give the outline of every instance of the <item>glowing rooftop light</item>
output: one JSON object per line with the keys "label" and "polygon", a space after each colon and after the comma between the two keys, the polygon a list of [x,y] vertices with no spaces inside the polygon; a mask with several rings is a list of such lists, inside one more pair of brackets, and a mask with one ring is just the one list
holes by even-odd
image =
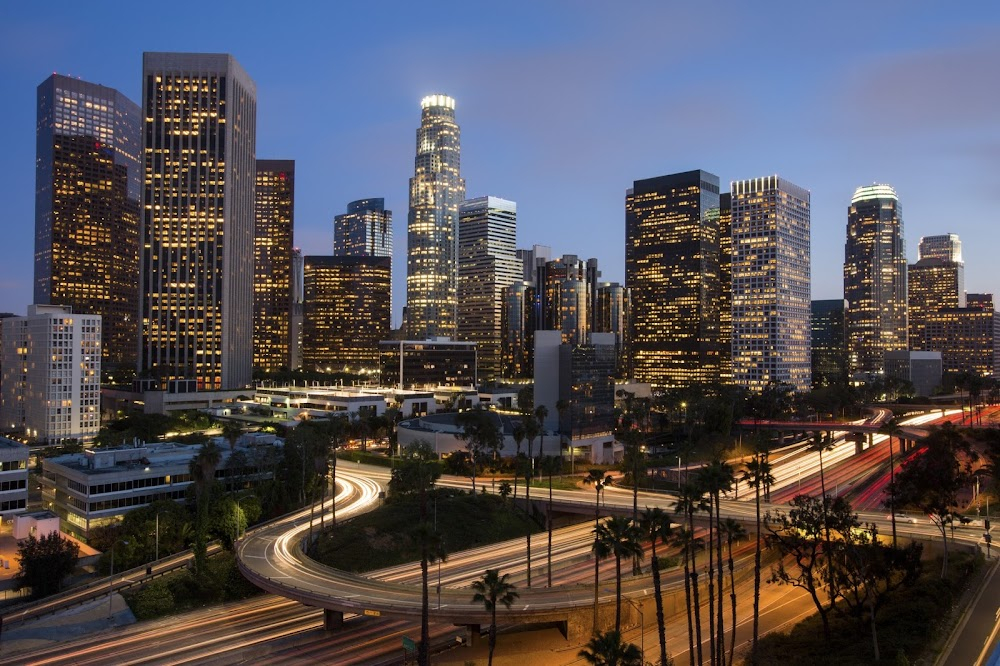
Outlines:
{"label": "glowing rooftop light", "polygon": [[891,186],[882,184],[872,184],[874,185],[858,187],[853,196],[851,202],[852,204],[866,200],[890,198],[888,199],[898,200],[895,190]]}
{"label": "glowing rooftop light", "polygon": [[452,97],[440,94],[435,94],[424,97],[421,101],[421,108],[424,109],[432,107],[442,107],[453,110],[455,109],[455,101]]}

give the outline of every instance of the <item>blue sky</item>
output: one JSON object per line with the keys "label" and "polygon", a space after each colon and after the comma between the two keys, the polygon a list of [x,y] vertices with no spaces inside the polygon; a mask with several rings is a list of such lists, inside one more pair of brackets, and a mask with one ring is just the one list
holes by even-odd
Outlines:
{"label": "blue sky", "polygon": [[702,167],[724,182],[776,173],[812,191],[812,298],[840,298],[847,205],[856,186],[880,181],[895,186],[902,204],[908,257],[914,262],[919,236],[958,232],[963,240],[968,291],[1000,293],[1000,276],[994,258],[1000,245],[1000,4],[988,2],[583,2],[332,2],[315,9],[304,3],[212,2],[189,5],[57,0],[45,3],[6,2],[0,10],[0,119],[8,137],[0,158],[0,218],[5,237],[0,252],[0,311],[23,313],[32,296],[35,88],[53,71],[108,85],[140,102],[142,51],[230,52],[256,81],[258,93],[257,157],[297,160],[296,243],[306,255],[332,253],[333,217],[358,198],[383,196],[394,214],[394,319],[405,299],[407,180],[412,174],[420,97],[437,91],[456,97],[467,196],[496,195],[518,202],[518,246],[550,245],[555,253],[598,258],[605,280],[624,280],[624,193],[634,180]]}

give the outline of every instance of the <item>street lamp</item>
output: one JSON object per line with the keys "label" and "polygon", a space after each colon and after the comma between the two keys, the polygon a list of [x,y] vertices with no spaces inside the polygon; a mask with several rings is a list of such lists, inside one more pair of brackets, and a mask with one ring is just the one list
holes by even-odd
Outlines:
{"label": "street lamp", "polygon": [[641,605],[636,603],[635,601],[627,597],[622,598],[629,603],[640,615],[641,630],[640,637],[640,645],[642,661],[645,665],[644,636],[644,615],[641,608]]}
{"label": "street lamp", "polygon": [[109,610],[108,621],[112,620],[113,616],[114,566],[115,554],[115,547],[119,542],[125,545],[129,545],[129,541],[121,539],[117,539],[112,543],[111,556],[111,566],[109,580]]}

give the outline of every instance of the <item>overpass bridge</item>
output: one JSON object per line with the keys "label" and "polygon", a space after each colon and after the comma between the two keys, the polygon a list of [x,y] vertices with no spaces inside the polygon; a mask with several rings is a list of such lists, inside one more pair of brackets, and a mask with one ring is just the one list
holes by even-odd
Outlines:
{"label": "overpass bridge", "polygon": [[[744,419],[739,421],[740,427],[745,430],[766,430],[799,433],[824,433],[832,438],[834,433],[839,432],[846,433],[855,444],[856,455],[874,444],[874,435],[880,433],[881,425],[870,423],[852,423],[813,421],[793,421]],[[910,426],[902,426],[898,435],[893,435],[899,442],[899,448],[903,453],[916,447],[917,443],[928,435],[928,429]]]}

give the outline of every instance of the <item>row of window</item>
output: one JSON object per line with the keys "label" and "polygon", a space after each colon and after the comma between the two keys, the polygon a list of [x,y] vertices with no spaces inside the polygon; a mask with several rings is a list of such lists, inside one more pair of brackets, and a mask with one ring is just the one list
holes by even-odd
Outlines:
{"label": "row of window", "polygon": [[185,498],[185,490],[177,490],[175,491],[157,493],[148,495],[134,496],[112,499],[89,503],[88,512],[96,512],[122,508],[126,508],[147,505],[159,500],[165,499],[176,500]]}

